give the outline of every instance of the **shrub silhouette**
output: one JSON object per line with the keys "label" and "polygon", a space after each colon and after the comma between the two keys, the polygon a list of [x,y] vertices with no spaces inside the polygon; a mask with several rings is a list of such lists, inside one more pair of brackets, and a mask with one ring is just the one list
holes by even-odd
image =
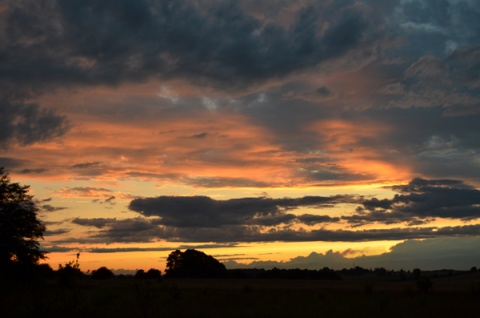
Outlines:
{"label": "shrub silhouette", "polygon": [[171,253],[170,254],[167,259],[166,272],[166,277],[196,278],[216,278],[225,277],[227,272],[225,266],[213,257],[194,249],[188,249],[184,252],[177,250]]}
{"label": "shrub silhouette", "polygon": [[70,287],[75,279],[76,279],[83,276],[84,275],[82,271],[80,269],[79,261],[80,253],[76,253],[76,259],[65,264],[66,265],[59,264],[59,268],[56,272],[57,278],[60,284],[66,287]]}
{"label": "shrub silhouette", "polygon": [[145,271],[141,269],[137,271],[134,277],[134,278],[139,279],[161,279],[161,271],[157,269],[152,268],[145,272]]}

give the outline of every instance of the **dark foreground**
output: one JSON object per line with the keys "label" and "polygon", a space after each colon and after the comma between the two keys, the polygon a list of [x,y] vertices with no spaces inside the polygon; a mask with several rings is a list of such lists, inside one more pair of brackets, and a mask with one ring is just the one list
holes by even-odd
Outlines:
{"label": "dark foreground", "polygon": [[1,284],[0,317],[263,317],[479,317],[480,309],[480,272],[450,277],[432,278],[432,288],[427,292],[419,290],[415,281],[382,281],[366,277],[345,279],[340,281],[289,280],[235,279],[208,280],[204,279],[184,279],[144,280],[117,278],[106,280],[79,279],[67,287],[54,280],[30,281]]}

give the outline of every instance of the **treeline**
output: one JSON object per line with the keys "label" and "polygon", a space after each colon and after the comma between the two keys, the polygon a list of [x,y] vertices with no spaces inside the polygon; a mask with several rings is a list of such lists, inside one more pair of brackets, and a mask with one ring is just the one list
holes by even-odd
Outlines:
{"label": "treeline", "polygon": [[11,280],[39,278],[44,279],[56,279],[61,285],[68,286],[78,279],[87,279],[104,280],[114,278],[153,280],[161,281],[165,278],[212,278],[235,279],[278,279],[301,280],[340,280],[355,276],[382,277],[393,281],[416,280],[427,278],[464,274],[468,272],[476,272],[477,268],[473,267],[468,271],[441,270],[429,271],[423,271],[417,268],[411,271],[399,270],[388,270],[382,267],[372,269],[368,269],[357,266],[352,268],[336,270],[325,267],[319,270],[303,269],[282,269],[278,268],[266,269],[259,268],[237,269],[228,269],[213,262],[210,264],[215,264],[215,270],[208,270],[203,258],[203,268],[199,268],[195,262],[190,260],[187,264],[196,268],[195,272],[186,268],[179,271],[173,271],[169,267],[164,274],[159,269],[151,268],[146,271],[142,269],[136,271],[135,275],[114,274],[113,270],[103,266],[95,270],[84,272],[80,270],[78,254],[76,259],[64,265],[59,265],[58,269],[54,270],[47,264],[42,264],[12,272],[0,271],[0,273],[9,275],[0,275],[4,279]]}
{"label": "treeline", "polygon": [[232,269],[227,271],[228,275],[227,276],[231,278],[247,278],[270,279],[284,279],[319,280],[340,280],[343,278],[339,274],[332,269],[326,267],[320,270],[298,269],[283,269],[275,268],[267,270],[265,269]]}

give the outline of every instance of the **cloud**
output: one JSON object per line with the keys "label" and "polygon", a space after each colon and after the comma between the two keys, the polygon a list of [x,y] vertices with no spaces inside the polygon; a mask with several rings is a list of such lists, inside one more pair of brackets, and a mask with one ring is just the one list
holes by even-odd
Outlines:
{"label": "cloud", "polygon": [[[304,206],[316,206],[328,204],[348,202],[357,202],[356,198],[349,196],[317,197],[313,196],[293,199],[287,198],[281,199],[261,198],[247,198],[224,200],[215,200],[205,196],[183,197],[164,196],[155,198],[140,198],[130,202],[129,208],[145,216],[160,216],[162,225],[176,227],[220,227],[226,225],[260,225],[289,223],[295,221],[307,220],[311,223],[313,219],[308,217],[298,218],[291,214],[287,214],[288,210],[295,209]],[[324,222],[329,221],[328,217],[315,219]]]}
{"label": "cloud", "polygon": [[341,220],[337,217],[331,217],[327,215],[322,215],[306,214],[302,214],[297,217],[298,220],[302,223],[308,225],[313,225],[323,223],[335,223]]}
{"label": "cloud", "polygon": [[115,198],[115,196],[111,196],[104,201],[112,204],[112,202]]}
{"label": "cloud", "polygon": [[213,188],[228,187],[268,187],[272,184],[269,183],[247,178],[215,177],[198,176],[200,177],[190,177],[182,179],[185,184],[190,185],[197,187]]}
{"label": "cloud", "polygon": [[73,169],[85,169],[98,167],[101,163],[97,161],[95,162],[91,162],[79,163],[72,166],[70,167]]}
{"label": "cloud", "polygon": [[117,220],[114,218],[94,218],[90,219],[80,218],[76,218],[71,221],[71,222],[78,225],[85,226],[90,226],[98,228],[103,228],[109,224]]}
{"label": "cloud", "polygon": [[149,242],[156,238],[170,236],[165,230],[159,227],[152,221],[140,218],[135,218],[133,219],[127,219],[111,222],[106,230],[91,237],[95,240],[106,240],[112,242]]}
{"label": "cloud", "polygon": [[44,168],[39,168],[31,169],[27,168],[19,171],[20,174],[41,174],[48,171],[48,169]]}
{"label": "cloud", "polygon": [[[326,61],[337,58],[360,46],[365,41],[373,41],[375,33],[368,30],[376,29],[376,25],[365,17],[361,6],[351,6],[351,0],[341,4],[311,4],[303,7],[299,6],[291,13],[292,21],[287,27],[273,19],[262,19],[242,7],[242,3],[235,1],[203,1],[201,8],[193,1],[179,3],[175,1],[105,1],[101,3],[74,0],[66,2],[50,0],[44,7],[24,0],[8,7],[2,14],[5,22],[11,31],[2,34],[2,54],[8,62],[0,63],[1,78],[16,83],[28,82],[32,84],[56,83],[61,85],[101,83],[112,84],[128,80],[140,81],[152,77],[172,78],[177,77],[192,79],[197,83],[210,82],[218,86],[226,87],[251,85],[272,78],[282,77],[300,70],[306,70]],[[35,31],[25,26],[25,20],[40,26]],[[30,59],[31,51],[36,51],[36,59]]]}
{"label": "cloud", "polygon": [[111,190],[105,188],[87,187],[74,187],[72,188],[64,188],[60,189],[59,194],[63,197],[81,197],[98,198],[102,198],[106,197],[107,198],[111,196],[112,192]]}
{"label": "cloud", "polygon": [[10,169],[19,167],[24,165],[28,163],[28,161],[27,160],[9,157],[0,157],[0,167],[3,167],[7,169],[8,170]]}
{"label": "cloud", "polygon": [[356,214],[349,216],[343,216],[342,219],[354,224],[362,224],[374,222],[386,223],[387,224],[414,221],[437,218],[460,219],[467,220],[480,218],[480,191],[460,180],[428,180],[417,178],[411,181],[406,185],[399,185],[390,187],[395,191],[400,192],[391,199],[380,199],[374,198],[368,199],[363,202],[363,208],[359,208]]}
{"label": "cloud", "polygon": [[[290,154],[299,160],[320,149],[322,163],[297,163],[290,173],[290,184],[379,180],[378,174],[352,168],[348,163],[358,158],[343,155],[350,150],[365,159],[367,150],[374,149],[376,153],[367,155],[370,161],[412,162],[414,172],[427,177],[450,177],[466,171],[480,171],[474,153],[478,118],[465,118],[465,114],[478,114],[478,44],[475,35],[477,5],[471,2],[446,1],[439,5],[429,1],[374,4],[369,1],[360,1],[284,3],[279,9],[279,3],[254,6],[248,1],[204,1],[200,7],[193,1],[182,2],[149,0],[95,3],[75,0],[69,2],[49,0],[44,7],[26,0],[7,5],[2,12],[2,20],[10,31],[2,33],[0,80],[33,101],[40,93],[45,96],[63,91],[69,98],[72,90],[93,98],[80,107],[73,103],[67,111],[111,123],[131,122],[133,118],[167,118],[176,122],[194,109],[203,108],[202,100],[214,101],[216,111],[226,115],[231,110],[245,115],[248,120],[264,128],[263,135],[279,154]],[[211,141],[207,145],[188,154],[177,152],[170,156],[178,161],[192,157],[200,163],[255,164],[214,148],[216,135],[206,126],[184,133],[191,142]],[[107,102],[95,88],[99,84],[116,87],[124,93],[132,84],[150,80],[170,81],[155,84],[155,90],[160,84],[176,101],[133,93]],[[355,138],[342,149],[328,149],[331,127],[313,132],[306,128],[319,121],[323,124],[338,116],[353,124],[347,133]],[[224,186],[263,186],[262,180],[245,180],[223,176],[201,175],[183,179],[187,185],[205,187]],[[118,172],[89,158],[71,166],[71,172],[84,176],[109,176]],[[119,153],[142,157],[151,150],[139,144],[135,151],[127,143],[114,149],[107,146],[95,148],[112,158]],[[448,160],[435,149],[427,147],[433,139],[439,144],[450,144]],[[390,129],[376,131],[375,137],[360,135],[366,129],[386,122]],[[33,106],[41,118],[61,116],[42,107]],[[61,103],[46,99],[41,104],[65,108]],[[34,30],[25,26],[25,21],[33,21],[40,26]],[[391,112],[392,108],[409,109],[400,115]],[[149,170],[136,168],[138,174],[153,175]],[[5,99],[10,103],[24,99],[11,96]],[[425,114],[419,107],[431,107],[435,110]],[[220,90],[204,90],[204,86],[215,86]],[[51,131],[48,138],[62,135]],[[445,115],[461,117],[453,120]]]}
{"label": "cloud", "polygon": [[[394,18],[396,21],[390,25],[397,27],[398,32],[402,33],[409,41],[408,50],[413,53],[420,54],[428,52],[434,52],[438,54],[448,54],[457,47],[463,47],[478,41],[478,37],[474,30],[478,30],[480,13],[478,3],[471,1],[405,1],[397,4]],[[424,41],[428,38],[428,42]]]}
{"label": "cloud", "polygon": [[[383,229],[349,230],[312,229],[308,230],[277,226],[294,216],[289,215],[264,217],[254,225],[225,225],[213,227],[204,226],[190,227],[176,227],[163,225],[164,221],[160,219],[150,219],[140,218],[117,220],[81,220],[76,223],[87,226],[98,226],[101,230],[84,239],[71,238],[69,242],[150,242],[160,240],[168,240],[169,242],[224,243],[257,242],[311,242],[315,241],[332,242],[361,242],[387,240],[422,239],[448,237],[474,237],[480,235],[480,225],[473,225],[438,227],[410,227]],[[273,229],[270,225],[277,225]],[[321,222],[326,221],[322,218]]]}
{"label": "cloud", "polygon": [[39,208],[44,211],[48,212],[52,212],[66,209],[68,208],[64,207],[57,207],[47,204],[43,204],[45,205],[40,205]]}
{"label": "cloud", "polygon": [[[0,147],[5,148],[9,147],[13,144],[27,145],[39,142],[49,141],[57,137],[64,135],[68,130],[70,125],[65,117],[51,110],[42,108],[35,104],[28,104],[3,97],[0,95]],[[0,83],[0,89],[2,89],[1,81]]]}
{"label": "cloud", "polygon": [[180,245],[160,247],[123,247],[101,248],[77,247],[69,247],[58,245],[52,245],[43,249],[50,253],[61,252],[78,251],[83,252],[104,254],[105,253],[117,253],[140,252],[158,252],[173,251],[177,249],[209,249],[238,247],[233,244],[203,244],[201,245]]}
{"label": "cloud", "polygon": [[45,236],[50,236],[61,235],[69,233],[72,230],[68,229],[61,229],[51,230],[47,229],[43,234]]}

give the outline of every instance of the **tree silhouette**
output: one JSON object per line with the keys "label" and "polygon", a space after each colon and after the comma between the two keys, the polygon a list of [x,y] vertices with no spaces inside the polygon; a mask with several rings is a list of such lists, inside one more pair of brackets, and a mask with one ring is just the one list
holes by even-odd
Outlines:
{"label": "tree silhouette", "polygon": [[32,196],[28,194],[29,186],[21,185],[17,183],[12,183],[2,167],[0,170],[0,267],[7,269],[24,268],[37,264],[39,260],[45,258],[45,251],[41,251],[38,239],[43,239],[43,234],[45,230],[45,226],[37,219],[37,213],[38,209],[32,200]]}
{"label": "tree silhouette", "polygon": [[177,250],[171,253],[170,254],[167,259],[166,270],[166,276],[169,277],[194,278],[215,278],[224,277],[226,274],[226,270],[225,266],[213,257],[194,249],[188,249],[184,252]]}
{"label": "tree silhouette", "polygon": [[146,274],[145,273],[146,278],[151,279],[161,279],[161,271],[157,269],[152,268],[148,270]]}
{"label": "tree silhouette", "polygon": [[111,270],[104,266],[103,266],[95,270],[93,270],[91,274],[91,277],[95,279],[107,279],[115,277],[114,273]]}

